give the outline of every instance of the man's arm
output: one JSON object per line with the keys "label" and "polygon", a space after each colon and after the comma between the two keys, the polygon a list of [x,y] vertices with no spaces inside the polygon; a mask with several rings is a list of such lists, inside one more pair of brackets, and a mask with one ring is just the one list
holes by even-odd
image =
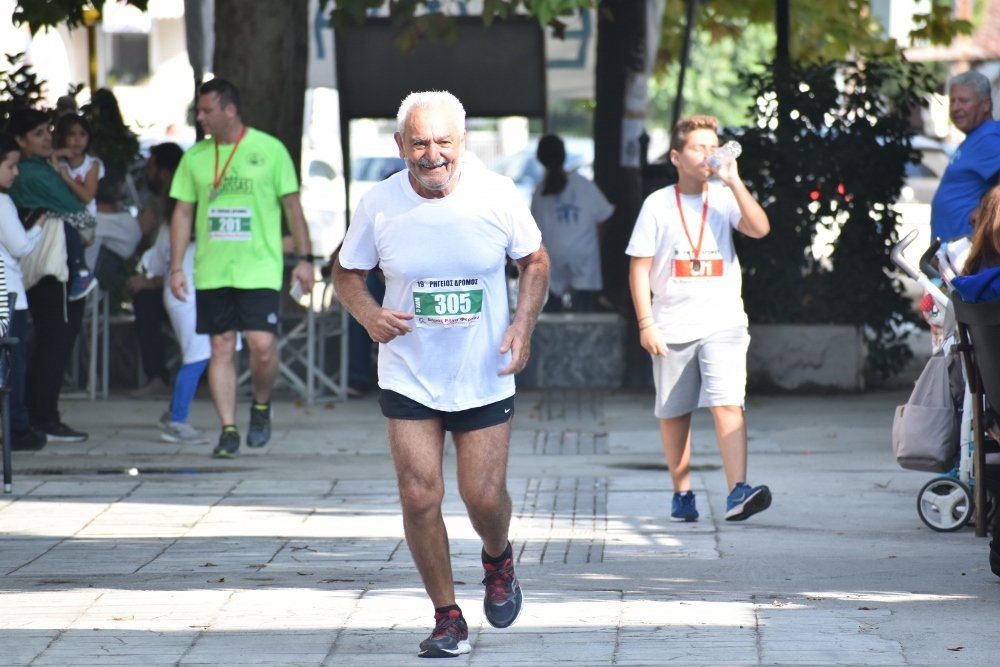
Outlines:
{"label": "man's arm", "polygon": [[515,374],[521,371],[526,365],[530,355],[531,336],[548,293],[550,261],[545,247],[541,245],[538,250],[516,261],[520,272],[517,304],[513,320],[505,332],[500,349],[501,353],[512,352],[512,359],[510,364],[499,372],[499,375]]}
{"label": "man's arm", "polygon": [[367,270],[345,269],[341,265],[338,258],[333,267],[334,288],[338,298],[352,315],[365,329],[374,342],[387,343],[398,336],[408,333],[413,329],[405,322],[413,318],[412,314],[383,308],[373,297],[366,283]]}
{"label": "man's arm", "polygon": [[[283,209],[293,235],[296,247],[296,251],[300,257],[311,255],[312,249],[308,226],[305,220],[298,192],[283,196],[281,200]],[[303,259],[298,262],[292,271],[292,280],[298,280],[307,294],[312,289],[315,278],[315,272],[312,262]]]}
{"label": "man's arm", "polygon": [[177,200],[171,219],[170,230],[171,247],[168,280],[171,291],[178,300],[186,302],[186,296],[189,292],[189,287],[182,267],[183,261],[190,240],[195,203]]}

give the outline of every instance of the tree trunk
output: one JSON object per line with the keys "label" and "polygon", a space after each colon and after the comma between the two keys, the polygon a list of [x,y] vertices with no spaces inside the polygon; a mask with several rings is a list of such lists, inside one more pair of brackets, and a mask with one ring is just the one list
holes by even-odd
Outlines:
{"label": "tree trunk", "polygon": [[308,0],[286,0],[277,4],[272,0],[215,0],[215,30],[214,75],[231,81],[239,88],[241,96],[241,116],[245,123],[279,138],[289,151],[298,170],[300,161],[308,50]]}
{"label": "tree trunk", "polygon": [[626,362],[628,368],[626,382],[631,384],[646,376],[645,369],[648,365],[648,357],[638,344],[638,336],[628,284],[629,259],[624,253],[642,201],[641,171],[639,167],[621,167],[626,88],[631,75],[642,71],[645,35],[645,3],[634,0],[601,0],[598,9],[598,25],[594,125],[595,153],[594,173],[596,182],[616,208],[613,216],[608,222],[602,248],[605,293],[614,306],[630,322]]}

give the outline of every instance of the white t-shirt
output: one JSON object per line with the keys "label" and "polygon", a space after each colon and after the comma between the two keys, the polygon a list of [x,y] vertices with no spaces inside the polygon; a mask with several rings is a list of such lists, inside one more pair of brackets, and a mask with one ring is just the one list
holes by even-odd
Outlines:
{"label": "white t-shirt", "polygon": [[733,232],[742,216],[735,198],[727,186],[710,181],[707,193],[709,206],[700,251],[696,260],[694,249],[698,246],[704,201],[702,195],[680,195],[687,234],[678,211],[675,185],[660,189],[647,197],[639,213],[626,253],[634,257],[653,257],[650,278],[653,316],[666,343],[681,343],[701,339],[713,333],[747,324],[741,293],[741,272],[733,241]]}
{"label": "white t-shirt", "polygon": [[544,183],[538,186],[532,198],[531,211],[538,224],[551,260],[550,291],[560,296],[569,287],[584,290],[602,290],[601,262],[597,226],[613,214],[614,208],[597,186],[579,174],[573,172],[568,174],[567,184],[561,193],[550,195],[541,195]]}
{"label": "white t-shirt", "polygon": [[18,215],[15,204],[7,194],[0,192],[0,259],[4,266],[7,292],[13,292],[17,294],[15,310],[26,310],[28,304],[19,260],[33,250],[41,239],[43,227],[37,224],[26,231]]}
{"label": "white t-shirt", "polygon": [[[95,162],[98,164],[98,178],[99,180],[105,176],[105,168],[102,161],[98,158],[90,155],[85,155],[82,163],[76,167],[71,166],[64,158],[60,162],[68,168],[70,177],[76,182],[82,184],[85,182],[86,176]],[[84,206],[86,206],[87,211],[93,215],[96,215],[96,197]]]}
{"label": "white t-shirt", "polygon": [[345,237],[338,259],[345,269],[369,270],[378,265],[385,275],[386,287],[383,307],[413,314],[412,331],[379,346],[378,369],[380,388],[400,393],[425,406],[442,411],[457,411],[483,406],[511,396],[515,392],[514,377],[496,375],[511,362],[511,355],[498,352],[509,321],[505,274],[506,257],[519,259],[540,249],[541,234],[511,180],[466,159],[455,191],[441,199],[424,199],[413,190],[406,169],[380,182],[361,199]]}
{"label": "white t-shirt", "polygon": [[[181,301],[174,296],[169,286],[170,257],[171,249],[169,225],[160,225],[154,245],[143,253],[141,260],[142,270],[149,276],[161,276],[165,277],[163,289],[163,302],[182,355],[182,363],[186,365],[208,359],[211,355],[210,335],[196,333],[196,301],[190,294],[186,301]],[[188,284],[193,286],[195,243],[191,242],[187,247],[181,266]],[[241,337],[237,335],[237,349],[241,349]]]}

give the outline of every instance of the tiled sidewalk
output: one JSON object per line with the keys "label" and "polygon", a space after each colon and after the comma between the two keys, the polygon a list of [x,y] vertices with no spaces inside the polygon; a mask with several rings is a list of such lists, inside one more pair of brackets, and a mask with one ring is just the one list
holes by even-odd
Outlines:
{"label": "tiled sidewalk", "polygon": [[[689,525],[668,522],[669,484],[647,395],[557,391],[522,395],[518,402],[509,473],[515,514],[512,533],[527,604],[516,626],[504,632],[487,627],[482,617],[479,548],[451,478],[445,505],[459,600],[470,623],[472,654],[450,661],[458,665],[775,665],[991,665],[1000,600],[1000,582],[986,567],[986,542],[968,531],[937,535],[921,525],[914,509],[916,491],[928,476],[897,469],[888,452],[888,427],[898,395],[763,398],[750,405],[751,481],[766,481],[776,493],[773,509],[742,524],[721,521],[725,490],[711,427],[704,414],[695,419],[694,465],[701,521]],[[277,406],[274,444],[231,461],[212,461],[209,447],[160,444],[152,427],[160,406],[123,400],[67,404],[66,421],[93,434],[84,445],[59,444],[15,456],[15,494],[0,499],[0,665],[227,665],[422,665],[415,648],[431,629],[431,610],[405,545],[382,421],[373,397],[307,409],[289,402]],[[198,404],[193,418],[202,426],[212,425],[210,406]]]}

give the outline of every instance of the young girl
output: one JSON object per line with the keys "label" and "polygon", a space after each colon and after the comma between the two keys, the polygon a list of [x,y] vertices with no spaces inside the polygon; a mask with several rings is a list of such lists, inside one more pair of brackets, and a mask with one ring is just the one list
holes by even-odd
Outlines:
{"label": "young girl", "polygon": [[[102,160],[88,154],[91,134],[89,125],[85,118],[74,113],[68,113],[59,118],[56,124],[53,137],[55,149],[50,160],[70,190],[92,215],[96,215],[96,204],[95,197],[99,181],[106,174]],[[68,264],[70,270],[69,299],[76,300],[84,297],[98,285],[85,262],[83,244],[76,229],[67,223],[66,227]]]}
{"label": "young girl", "polygon": [[18,343],[11,349],[10,366],[10,412],[13,450],[38,450],[46,443],[45,436],[31,428],[25,401],[25,375],[27,352],[26,334],[27,328],[27,301],[19,259],[30,252],[41,239],[44,216],[30,229],[26,231],[19,218],[16,207],[7,192],[17,178],[20,155],[16,141],[8,135],[0,133],[0,261],[4,269],[8,293],[16,294],[14,308],[10,315],[9,336],[18,339]]}
{"label": "young girl", "polygon": [[70,189],[92,215],[96,215],[96,203],[95,198],[99,180],[105,176],[105,167],[100,159],[89,154],[91,132],[89,124],[85,118],[79,115],[71,113],[61,116],[56,124],[53,137],[55,149],[53,153],[54,165]]}

